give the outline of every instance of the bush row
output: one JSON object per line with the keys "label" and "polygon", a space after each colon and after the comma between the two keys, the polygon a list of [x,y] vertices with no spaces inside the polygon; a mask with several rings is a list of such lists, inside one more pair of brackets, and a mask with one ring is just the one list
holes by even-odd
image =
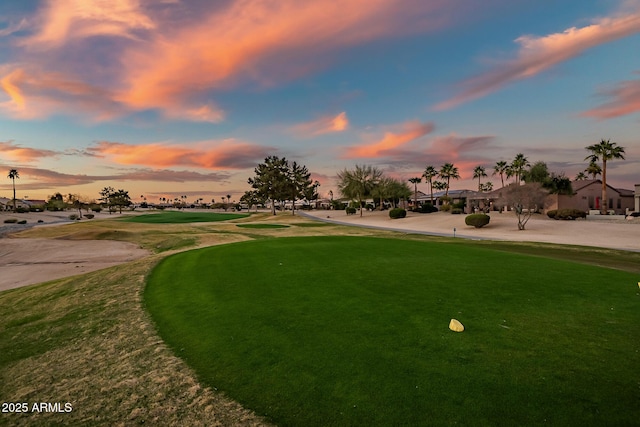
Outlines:
{"label": "bush row", "polygon": [[407,213],[405,209],[401,208],[394,208],[389,211],[389,216],[392,220],[393,219],[405,218]]}
{"label": "bush row", "polygon": [[587,214],[586,212],[578,209],[561,209],[557,210],[553,210],[547,211],[547,217],[558,220],[574,220],[577,218],[586,218]]}

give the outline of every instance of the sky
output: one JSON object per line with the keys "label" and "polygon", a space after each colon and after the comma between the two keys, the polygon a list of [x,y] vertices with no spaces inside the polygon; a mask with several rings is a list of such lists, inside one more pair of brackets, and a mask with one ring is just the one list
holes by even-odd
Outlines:
{"label": "sky", "polygon": [[[500,187],[500,176],[490,176],[496,162],[524,154],[530,162],[545,161],[550,171],[572,177],[586,168],[587,146],[608,139],[625,148],[625,160],[608,162],[607,182],[614,187],[632,189],[640,180],[640,0],[340,0],[14,0],[0,1],[0,170],[17,169],[21,177],[15,181],[17,198],[44,199],[57,192],[96,199],[104,186],[127,190],[134,201],[187,196],[187,200],[221,201],[226,194],[239,201],[256,166],[271,154],[306,165],[319,185],[320,196],[337,193],[336,173],[359,164],[374,165],[390,176],[405,180],[421,175],[426,167],[454,163],[462,178],[450,184],[453,189],[477,189],[473,168],[484,165],[494,188]],[[12,180],[0,180],[0,197],[12,197]],[[429,191],[424,182],[417,189]]]}

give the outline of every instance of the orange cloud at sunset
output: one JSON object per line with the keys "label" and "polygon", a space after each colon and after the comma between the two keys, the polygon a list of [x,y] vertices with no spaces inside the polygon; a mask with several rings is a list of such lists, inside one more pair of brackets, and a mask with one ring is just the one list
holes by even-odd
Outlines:
{"label": "orange cloud at sunset", "polygon": [[619,84],[614,88],[605,92],[605,94],[612,98],[609,102],[584,112],[580,115],[587,117],[591,117],[599,119],[605,119],[618,117],[638,112],[640,112],[640,79],[633,81],[626,81]]}
{"label": "orange cloud at sunset", "polygon": [[577,56],[589,49],[621,38],[627,37],[640,32],[640,10],[633,11],[635,12],[613,17],[600,19],[591,25],[580,28],[573,27],[562,32],[540,37],[530,36],[521,36],[515,41],[521,46],[516,59],[507,62],[483,74],[465,81],[461,85],[461,93],[435,106],[435,110],[445,110],[487,95],[496,91],[508,84],[515,81],[531,77],[544,71],[559,63]]}
{"label": "orange cloud at sunset", "polygon": [[100,35],[111,36],[134,37],[133,29],[152,29],[156,25],[142,12],[139,0],[96,0],[92,1],[80,0],[49,0],[36,20],[42,23],[35,34],[23,40],[23,44],[29,47],[46,49],[60,45],[73,38],[83,38]]}
{"label": "orange cloud at sunset", "polygon": [[0,141],[0,150],[2,153],[3,157],[7,157],[12,160],[20,162],[30,162],[46,157],[54,157],[59,155],[60,153],[55,151],[43,149],[37,149],[26,147],[22,147],[13,143],[13,141],[8,141],[4,142]]}
{"label": "orange cloud at sunset", "polygon": [[343,158],[374,158],[388,155],[390,150],[396,149],[433,131],[434,127],[433,123],[421,123],[416,121],[410,122],[404,124],[399,132],[386,132],[381,140],[374,143],[347,148]]}
{"label": "orange cloud at sunset", "polygon": [[303,137],[307,137],[320,135],[335,132],[341,132],[347,130],[349,125],[349,121],[346,112],[342,112],[335,116],[325,116],[310,122],[300,124],[292,127],[291,130],[295,133]]}
{"label": "orange cloud at sunset", "polygon": [[227,140],[220,143],[200,143],[193,146],[184,146],[155,143],[139,145],[132,145],[116,142],[101,141],[95,146],[87,149],[91,154],[111,158],[114,162],[124,165],[141,165],[158,168],[185,166],[209,169],[235,169],[253,166],[274,150],[269,148],[231,140]]}
{"label": "orange cloud at sunset", "polygon": [[301,77],[324,67],[334,51],[385,36],[398,36],[413,31],[425,31],[444,25],[442,16],[429,20],[425,17],[429,11],[446,8],[446,2],[437,1],[428,3],[408,1],[400,9],[394,0],[346,0],[341,2],[325,1],[302,2],[294,0],[243,0],[229,3],[225,9],[202,11],[200,22],[174,30],[172,26],[167,26],[148,43],[140,45],[133,44],[124,54],[124,89],[117,99],[136,109],[159,108],[171,112],[203,89],[225,89],[236,86],[241,82],[251,81],[266,86]]}

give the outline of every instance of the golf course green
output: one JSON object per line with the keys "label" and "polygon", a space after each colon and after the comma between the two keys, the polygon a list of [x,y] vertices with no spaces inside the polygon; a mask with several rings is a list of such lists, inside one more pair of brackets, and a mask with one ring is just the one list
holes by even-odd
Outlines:
{"label": "golf course green", "polygon": [[[634,425],[640,418],[640,296],[636,274],[572,262],[506,252],[459,242],[444,242],[366,237],[333,236],[266,239],[205,248],[176,254],[163,259],[150,274],[144,294],[145,304],[165,342],[195,370],[202,383],[220,391],[281,426],[348,425]],[[452,317],[466,325],[462,334],[447,329]]]}
{"label": "golf course green", "polygon": [[226,213],[192,212],[170,211],[165,212],[146,214],[124,218],[123,221],[130,222],[139,223],[158,224],[162,223],[171,224],[190,223],[201,222],[215,222],[246,218],[250,214]]}

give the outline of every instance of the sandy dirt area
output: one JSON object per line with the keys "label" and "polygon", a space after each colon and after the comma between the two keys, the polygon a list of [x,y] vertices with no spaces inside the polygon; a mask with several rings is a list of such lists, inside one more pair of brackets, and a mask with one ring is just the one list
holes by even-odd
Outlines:
{"label": "sandy dirt area", "polygon": [[[70,212],[59,213],[51,212],[17,214],[2,212],[0,218],[0,291],[85,273],[116,265],[146,256],[149,252],[132,243],[106,240],[66,240],[23,238],[11,238],[10,233],[34,226],[39,227],[70,223],[68,218]],[[6,218],[27,219],[27,225],[4,224]],[[99,214],[95,217],[107,217],[109,214]]]}
{"label": "sandy dirt area", "polygon": [[600,247],[636,251],[640,251],[640,219],[629,220],[611,220],[596,219],[568,221],[554,220],[542,215],[534,215],[529,221],[523,231],[518,230],[516,215],[511,212],[502,213],[492,212],[489,225],[478,229],[466,225],[464,219],[465,215],[454,215],[443,212],[428,214],[414,214],[409,212],[406,218],[391,220],[388,215],[388,211],[380,212],[364,212],[362,218],[358,215],[346,215],[344,211],[312,211],[305,214],[327,221],[369,227],[381,227],[403,232],[415,232],[453,237],[455,231],[456,237],[475,239],[483,239],[540,242]]}

